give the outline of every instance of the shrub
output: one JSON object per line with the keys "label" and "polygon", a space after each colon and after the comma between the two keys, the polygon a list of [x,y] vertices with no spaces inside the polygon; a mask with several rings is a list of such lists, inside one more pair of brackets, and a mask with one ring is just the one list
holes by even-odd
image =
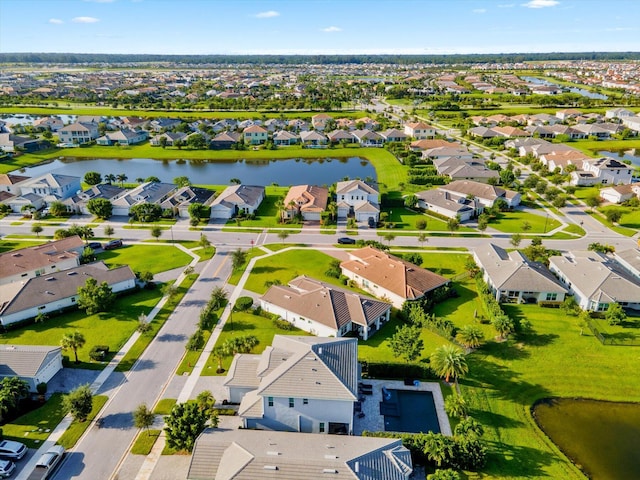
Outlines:
{"label": "shrub", "polygon": [[416,229],[421,230],[425,230],[427,225],[426,220],[422,219],[417,219],[415,225],[416,225]]}
{"label": "shrub", "polygon": [[201,349],[204,345],[204,335],[202,330],[199,329],[191,335],[186,345],[186,349],[190,351],[196,351]]}
{"label": "shrub", "polygon": [[235,305],[235,309],[238,311],[245,311],[252,307],[253,303],[253,298],[246,296],[242,296],[244,297],[239,297],[236,301]]}
{"label": "shrub", "polygon": [[290,331],[294,328],[292,324],[289,322],[285,320],[278,318],[277,319],[273,319],[273,325],[278,329],[286,331]]}
{"label": "shrub", "polygon": [[109,346],[105,345],[96,345],[89,351],[89,356],[92,360],[97,361],[101,361],[105,359],[109,352]]}

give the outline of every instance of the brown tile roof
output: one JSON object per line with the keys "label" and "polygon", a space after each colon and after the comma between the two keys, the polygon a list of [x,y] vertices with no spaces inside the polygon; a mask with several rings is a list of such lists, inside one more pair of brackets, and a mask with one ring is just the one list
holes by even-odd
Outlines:
{"label": "brown tile roof", "polygon": [[290,209],[289,205],[292,200],[302,212],[321,212],[326,209],[328,198],[328,188],[312,185],[298,185],[290,188],[284,200],[284,205],[286,209]]}
{"label": "brown tile roof", "polygon": [[413,149],[417,149],[426,150],[434,148],[443,147],[451,147],[456,148],[461,146],[461,144],[457,142],[449,142],[445,140],[441,139],[424,139],[411,142],[410,147]]}
{"label": "brown tile roof", "polygon": [[23,272],[31,271],[40,267],[45,267],[72,257],[79,257],[80,253],[84,248],[84,243],[78,235],[40,245],[25,248],[0,254],[0,264],[2,267],[0,277],[9,277],[17,274]]}
{"label": "brown tile roof", "polygon": [[357,274],[361,277],[390,291],[408,300],[420,298],[430,291],[449,283],[448,279],[432,272],[405,261],[387,253],[368,246],[364,248],[350,252],[353,259],[341,263],[341,268]]}

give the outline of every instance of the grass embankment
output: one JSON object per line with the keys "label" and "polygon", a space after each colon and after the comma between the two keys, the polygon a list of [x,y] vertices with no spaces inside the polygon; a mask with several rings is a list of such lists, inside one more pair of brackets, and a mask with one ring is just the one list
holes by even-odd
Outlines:
{"label": "grass embankment", "polygon": [[104,406],[108,399],[108,397],[104,395],[98,395],[93,397],[93,403],[91,412],[84,422],[79,422],[74,419],[67,429],[60,437],[57,443],[61,445],[66,449],[69,449],[73,447],[91,424],[93,420]]}
{"label": "grass embankment", "polygon": [[[496,218],[491,220],[489,227],[505,233],[523,233],[527,234],[540,233],[546,233],[561,226],[560,222],[552,217],[516,210],[518,211],[499,213]],[[522,228],[526,221],[531,227],[526,233]]]}
{"label": "grass embankment", "polygon": [[156,405],[153,410],[153,413],[159,415],[169,415],[173,407],[177,402],[177,400],[172,398],[166,398],[158,401]]}
{"label": "grass embankment", "polygon": [[154,274],[188,265],[192,259],[190,256],[178,248],[165,245],[126,245],[120,248],[101,252],[97,256],[97,260],[102,260],[111,268],[123,265],[129,265],[133,271],[138,272],[148,271]]}
{"label": "grass embankment", "polygon": [[161,430],[152,429],[148,429],[140,432],[131,448],[131,453],[135,455],[148,455],[151,451],[156,441],[161,434]]}

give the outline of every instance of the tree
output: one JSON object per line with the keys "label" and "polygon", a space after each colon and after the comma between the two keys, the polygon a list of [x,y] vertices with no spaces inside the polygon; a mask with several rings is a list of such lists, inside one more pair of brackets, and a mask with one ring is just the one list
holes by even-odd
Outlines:
{"label": "tree", "polygon": [[618,223],[620,219],[622,216],[622,211],[617,209],[607,209],[605,212],[605,216],[610,223]]}
{"label": "tree", "polygon": [[199,245],[204,251],[208,250],[211,245],[211,243],[207,237],[204,233],[201,233],[199,241]]}
{"label": "tree", "polygon": [[504,314],[496,316],[493,320],[492,324],[502,339],[506,339],[509,335],[515,331],[515,325],[513,321],[509,316]]}
{"label": "tree", "polygon": [[453,439],[444,435],[431,432],[424,435],[424,452],[431,461],[435,462],[437,466],[441,466],[443,463],[447,463],[453,456],[454,452],[455,443]]}
{"label": "tree", "polygon": [[204,412],[210,418],[214,410],[215,399],[211,391],[205,390],[198,394],[195,400],[200,410]]}
{"label": "tree", "polygon": [[80,260],[82,264],[84,264],[92,262],[96,260],[95,252],[94,251],[91,247],[87,246],[86,245],[81,256]]}
{"label": "tree", "polygon": [[387,242],[390,247],[390,243],[396,238],[396,235],[390,232],[386,232],[388,233],[384,233],[382,236]]}
{"label": "tree", "polygon": [[71,349],[74,353],[75,357],[75,362],[76,364],[80,363],[78,357],[77,350],[83,347],[86,341],[84,337],[78,330],[72,333],[66,333],[62,338],[60,342],[61,347],[65,350]]}
{"label": "tree", "polygon": [[146,333],[150,331],[152,327],[149,321],[148,322],[148,317],[144,314],[140,314],[138,318],[138,324],[136,328],[137,331],[142,334]]}
{"label": "tree", "polygon": [[419,358],[424,347],[423,341],[420,337],[420,327],[408,325],[403,325],[396,328],[396,332],[388,341],[393,353],[394,357],[401,357],[407,362],[412,362]]}
{"label": "tree", "polygon": [[242,183],[240,179],[238,178],[231,178],[230,181],[231,185],[232,184],[240,185]]}
{"label": "tree", "polygon": [[104,180],[106,183],[113,184],[114,181],[116,181],[116,177],[114,174],[110,173],[104,176]]}
{"label": "tree", "polygon": [[222,307],[226,302],[228,298],[228,292],[221,287],[215,287],[211,293],[210,299],[210,303],[213,309],[217,309]]}
{"label": "tree", "polygon": [[246,261],[247,253],[239,248],[231,253],[232,259],[232,270],[236,270],[240,268]]}
{"label": "tree", "polygon": [[112,215],[113,210],[113,206],[111,202],[104,198],[92,198],[87,203],[87,210],[91,213],[97,217],[101,219],[109,219]]}
{"label": "tree", "polygon": [[511,245],[515,248],[517,248],[520,244],[522,240],[522,235],[519,233],[515,233],[511,235],[510,241]]}
{"label": "tree", "polygon": [[200,203],[195,202],[191,204],[190,204],[188,208],[188,212],[191,219],[193,220],[197,220],[199,224],[200,219],[204,217],[204,209],[205,209],[204,205]]}
{"label": "tree", "polygon": [[613,326],[618,325],[626,320],[627,316],[624,310],[620,304],[616,302],[610,304],[606,312],[605,317],[609,324]]}
{"label": "tree", "polygon": [[142,222],[152,222],[156,221],[160,219],[162,215],[162,209],[160,205],[153,203],[149,203],[145,202],[132,206],[130,209],[130,215],[136,220]]}
{"label": "tree", "polygon": [[602,201],[598,195],[592,195],[587,197],[586,197],[584,201],[590,208],[592,210],[597,207],[602,203]]}
{"label": "tree", "polygon": [[458,334],[458,338],[461,343],[467,348],[477,348],[481,343],[485,339],[481,329],[475,325],[468,324],[461,328]]}
{"label": "tree", "polygon": [[163,296],[166,296],[170,300],[175,297],[178,293],[178,287],[173,284],[164,284],[161,289]]}
{"label": "tree", "polygon": [[521,227],[524,232],[531,230],[532,226],[529,221],[523,221],[523,222]]}
{"label": "tree", "polygon": [[133,413],[134,426],[139,429],[144,429],[148,430],[154,423],[155,415],[148,407],[144,402],[137,407]]}
{"label": "tree", "polygon": [[92,315],[99,312],[106,311],[112,304],[115,300],[115,296],[113,293],[111,288],[105,280],[99,285],[94,277],[89,277],[86,282],[85,285],[78,288],[78,296],[77,303],[80,308],[85,309],[88,315]]}
{"label": "tree", "polygon": [[27,382],[17,377],[4,377],[0,382],[0,419],[10,410],[18,407],[20,400],[28,396],[29,394],[29,386]]}
{"label": "tree", "polygon": [[205,149],[207,146],[206,140],[202,134],[195,133],[190,135],[187,139],[186,143],[189,148],[196,149]]}
{"label": "tree", "polygon": [[161,148],[165,149],[167,145],[168,141],[167,137],[163,135],[164,136],[161,136],[159,140],[159,144],[161,147]]}
{"label": "tree", "polygon": [[163,232],[162,228],[159,226],[155,226],[151,228],[151,235],[158,241]]}
{"label": "tree", "polygon": [[279,231],[277,235],[282,241],[282,243],[289,237],[289,233],[286,231],[283,230]]}
{"label": "tree", "polygon": [[116,175],[116,179],[120,184],[122,188],[124,183],[128,178],[127,175],[123,173]]}
{"label": "tree", "polygon": [[445,379],[447,383],[452,377],[456,383],[456,390],[458,378],[469,372],[464,352],[458,348],[452,345],[442,345],[433,352],[430,357],[430,365],[435,374]]}
{"label": "tree", "polygon": [[465,400],[461,395],[456,393],[447,397],[445,400],[445,410],[448,416],[454,418],[463,418],[467,416],[468,412],[468,407]]}
{"label": "tree", "polygon": [[420,233],[417,238],[418,241],[423,247],[425,242],[428,242],[428,237],[426,233]]}
{"label": "tree", "polygon": [[593,251],[594,251],[606,254],[615,252],[615,247],[612,245],[602,244],[598,242],[596,242],[589,244],[588,249],[588,250]]}
{"label": "tree", "polygon": [[214,355],[218,362],[217,373],[223,373],[224,369],[222,363],[225,357],[232,355],[228,344],[223,344],[215,347],[212,351],[212,355]]}
{"label": "tree", "polygon": [[460,475],[455,470],[449,469],[437,469],[434,473],[427,476],[427,480],[460,480]]}
{"label": "tree", "polygon": [[114,233],[114,229],[112,226],[108,225],[104,227],[103,231],[106,236],[110,238]]}
{"label": "tree", "polygon": [[143,181],[147,182],[151,182],[160,183],[160,179],[156,176],[152,176],[154,175],[148,177]]}
{"label": "tree", "polygon": [[510,186],[515,180],[516,179],[515,175],[513,171],[508,169],[502,169],[504,170],[500,170],[499,175],[501,183],[506,186]]}
{"label": "tree", "polygon": [[39,239],[39,235],[43,230],[43,228],[40,224],[36,223],[31,228],[31,232],[36,234]]}
{"label": "tree", "polygon": [[57,217],[61,217],[67,215],[68,213],[67,207],[60,201],[53,201],[49,206],[49,211],[51,215]]}
{"label": "tree", "polygon": [[84,182],[88,184],[89,185],[96,185],[101,183],[102,181],[102,177],[100,173],[93,171],[88,171],[84,176]]}
{"label": "tree", "polygon": [[71,414],[74,419],[79,422],[84,422],[91,412],[93,405],[93,396],[89,384],[80,386],[73,390],[68,394],[63,396],[62,406],[64,410]]}
{"label": "tree", "polygon": [[575,299],[575,297],[571,296],[566,296],[564,300],[560,306],[560,308],[566,315],[570,315],[574,316],[579,314],[580,309]]}
{"label": "tree", "polygon": [[205,428],[208,417],[207,412],[202,411],[196,403],[189,402],[187,403],[177,403],[172,409],[170,415],[165,416],[165,426],[164,430],[166,434],[167,444],[170,448],[190,452],[193,450],[196,438],[200,435]]}
{"label": "tree", "polygon": [[420,218],[416,220],[415,225],[417,230],[425,230],[427,226],[427,222],[424,218]]}
{"label": "tree", "polygon": [[48,318],[47,314],[44,311],[40,310],[34,319],[35,323],[41,323],[47,320]]}
{"label": "tree", "polygon": [[481,437],[484,433],[484,429],[482,425],[474,419],[467,416],[464,418],[456,425],[454,433],[456,437],[463,437],[467,439],[477,439]]}
{"label": "tree", "polygon": [[23,205],[21,208],[21,212],[26,216],[33,216],[34,212],[37,210],[34,205],[30,204],[26,204],[28,205]]}
{"label": "tree", "polygon": [[404,201],[404,205],[409,208],[414,208],[418,203],[418,197],[415,195],[409,195],[405,197]]}
{"label": "tree", "polygon": [[189,351],[197,351],[201,349],[204,345],[204,335],[202,329],[198,329],[190,336],[185,348]]}
{"label": "tree", "polygon": [[191,182],[187,176],[179,176],[173,179],[173,183],[177,185],[179,187],[183,187],[190,186]]}
{"label": "tree", "polygon": [[479,214],[477,228],[481,231],[485,231],[488,226],[489,222],[489,216],[484,213],[480,215]]}
{"label": "tree", "polygon": [[452,218],[448,219],[447,224],[447,229],[452,233],[458,230],[460,226],[460,221],[458,217],[454,217],[456,218]]}
{"label": "tree", "polygon": [[423,258],[421,254],[416,252],[412,252],[404,255],[403,258],[408,262],[418,266],[422,265],[423,261]]}

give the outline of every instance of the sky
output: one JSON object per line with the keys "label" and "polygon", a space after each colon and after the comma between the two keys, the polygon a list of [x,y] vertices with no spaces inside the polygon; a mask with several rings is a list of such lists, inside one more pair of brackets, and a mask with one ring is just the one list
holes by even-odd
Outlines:
{"label": "sky", "polygon": [[165,54],[425,54],[614,51],[640,51],[640,0],[290,0],[286,1],[244,0],[0,0],[0,52],[134,53]]}

